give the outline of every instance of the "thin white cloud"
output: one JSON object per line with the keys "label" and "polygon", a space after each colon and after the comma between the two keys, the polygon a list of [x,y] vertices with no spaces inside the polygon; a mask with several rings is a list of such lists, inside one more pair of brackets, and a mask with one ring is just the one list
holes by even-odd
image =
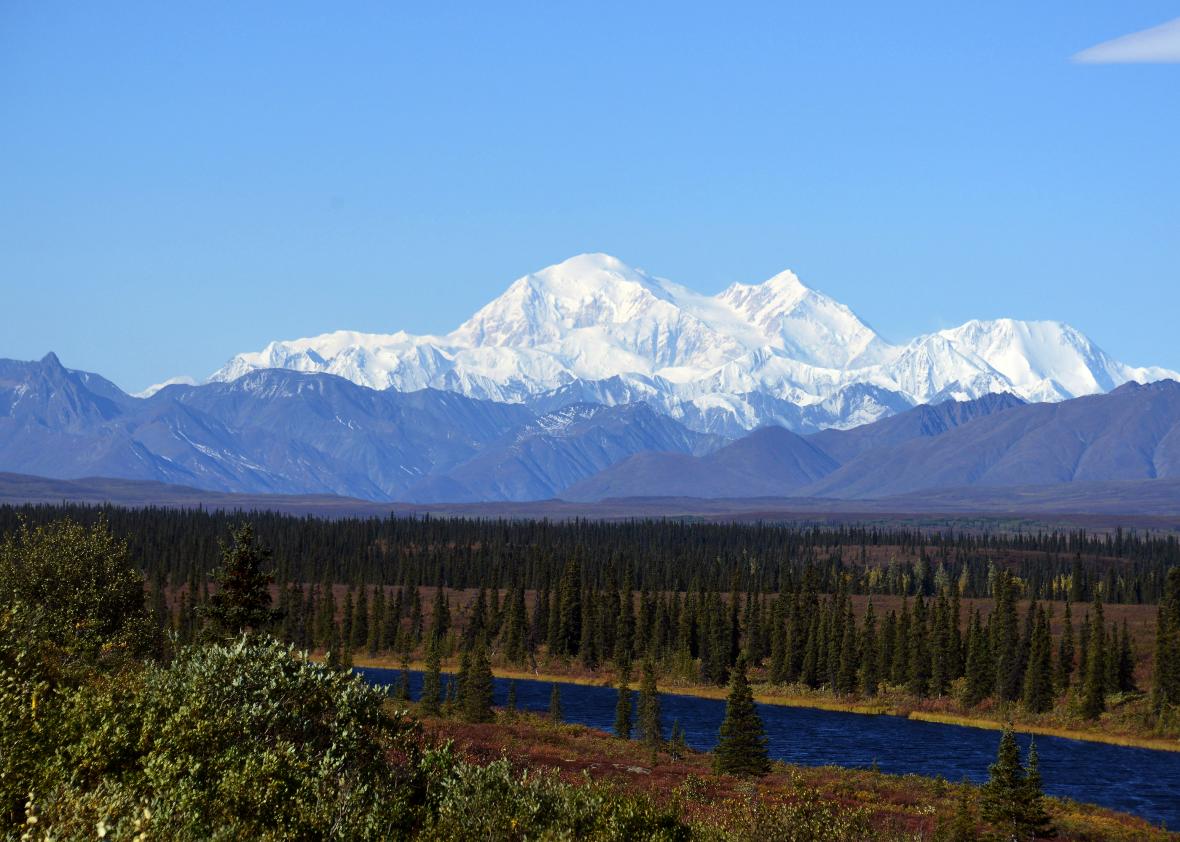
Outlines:
{"label": "thin white cloud", "polygon": [[1157,26],[1113,39],[1081,51],[1073,56],[1074,61],[1084,63],[1180,63],[1180,17]]}

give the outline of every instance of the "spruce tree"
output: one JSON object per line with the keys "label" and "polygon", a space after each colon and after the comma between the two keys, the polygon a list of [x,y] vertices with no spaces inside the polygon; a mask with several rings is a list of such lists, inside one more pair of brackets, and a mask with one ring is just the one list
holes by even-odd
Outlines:
{"label": "spruce tree", "polygon": [[1089,651],[1087,655],[1085,681],[1083,687],[1082,712],[1085,717],[1096,720],[1105,709],[1106,670],[1105,627],[1101,597],[1096,594],[1095,601],[1089,620]]}
{"label": "spruce tree", "polygon": [[1042,781],[1039,766],[1039,757],[1034,738],[1030,738],[1024,790],[1022,801],[1024,809],[1023,821],[1026,833],[1033,838],[1050,838],[1056,835],[1043,803]]}
{"label": "spruce tree", "polygon": [[441,711],[442,696],[440,644],[433,639],[428,641],[427,645],[425,669],[423,676],[423,683],[420,706],[424,715],[437,716]]}
{"label": "spruce tree", "polygon": [[1152,696],[1152,705],[1157,715],[1166,708],[1180,705],[1180,567],[1173,567],[1168,573],[1165,583],[1164,592],[1157,610],[1156,641],[1154,655],[1154,672]]}
{"label": "spruce tree", "polygon": [[739,656],[738,662],[733,669],[725,716],[719,732],[719,741],[714,753],[714,765],[718,773],[761,776],[769,771],[767,740],[762,722],[756,710],[747,675],[747,665],[744,656]]}
{"label": "spruce tree", "polygon": [[654,664],[649,658],[644,664],[638,702],[639,725],[643,743],[654,753],[663,744],[663,736],[661,718],[661,706],[657,686]]}
{"label": "spruce tree", "polygon": [[464,678],[461,690],[464,718],[469,722],[477,723],[492,721],[495,717],[492,709],[494,682],[490,661],[484,643],[478,642],[470,660],[468,670]]}
{"label": "spruce tree", "polygon": [[618,696],[614,726],[614,734],[623,739],[630,739],[632,728],[632,708],[633,704],[632,693],[629,684],[629,676],[626,670],[621,670],[618,679]]}
{"label": "spruce tree", "polygon": [[1068,690],[1071,684],[1074,666],[1075,650],[1075,643],[1072,620],[1071,604],[1067,600],[1065,607],[1062,633],[1059,641],[1056,676],[1056,686],[1059,692],[1064,692]]}
{"label": "spruce tree", "polygon": [[981,790],[981,811],[984,819],[1019,838],[1019,824],[1023,814],[1022,803],[1026,790],[1024,771],[1020,762],[1019,750],[1013,731],[1005,727],[1000,740],[996,762],[989,767],[989,778]]}
{"label": "spruce tree", "polygon": [[359,589],[357,598],[354,608],[354,616],[352,624],[350,642],[351,648],[355,651],[368,649],[369,639],[369,606],[366,588],[362,585]]}
{"label": "spruce tree", "polygon": [[1125,618],[1122,625],[1122,633],[1120,637],[1120,646],[1117,661],[1117,691],[1122,692],[1132,692],[1136,690],[1134,679],[1134,653],[1133,642]]}
{"label": "spruce tree", "polygon": [[1019,646],[1018,624],[1015,603],[1015,586],[1006,570],[997,571],[994,587],[994,610],[988,621],[993,633],[991,659],[995,669],[995,692],[1000,699],[1008,701],[1014,700],[1019,696],[1021,674],[1018,654]]}
{"label": "spruce tree", "polygon": [[1050,710],[1053,704],[1053,681],[1051,657],[1052,649],[1048,622],[1044,609],[1039,608],[1031,639],[1022,696],[1023,705],[1030,712],[1041,713]]}
{"label": "spruce tree", "polygon": [[867,606],[861,638],[861,653],[859,682],[862,692],[867,696],[874,696],[878,692],[880,659],[877,641],[875,615],[871,599]]}
{"label": "spruce tree", "polygon": [[371,601],[372,611],[367,623],[368,629],[367,649],[370,657],[375,657],[381,646],[382,625],[385,613],[385,597],[384,586],[373,586],[373,597]]}
{"label": "spruce tree", "polygon": [[582,573],[579,561],[575,558],[571,558],[566,566],[562,577],[558,613],[557,648],[555,654],[566,656],[574,656],[578,654],[581,637],[583,608],[582,603]]}
{"label": "spruce tree", "polygon": [[1030,744],[1028,770],[1021,766],[1019,751],[1015,737],[1010,728],[1005,728],[1001,738],[996,762],[989,767],[989,779],[981,789],[981,811],[984,819],[999,828],[1008,838],[1022,840],[1048,837],[1054,834],[1042,802],[1041,780],[1035,743]]}
{"label": "spruce tree", "polygon": [[960,792],[955,813],[949,823],[945,825],[941,825],[935,839],[939,842],[979,842],[980,838],[977,828],[977,822],[975,812],[973,808],[972,788],[965,780],[960,787]]}
{"label": "spruce tree", "polygon": [[968,707],[977,705],[992,692],[995,686],[995,673],[992,664],[988,645],[977,608],[972,614],[968,632],[966,671],[966,684],[964,702]]}
{"label": "spruce tree", "polygon": [[849,607],[845,614],[841,639],[839,659],[836,674],[835,690],[838,694],[845,695],[854,693],[857,688],[858,645],[855,620]]}
{"label": "spruce tree", "polygon": [[687,745],[685,732],[678,720],[674,720],[671,731],[670,739],[667,747],[673,759],[682,759],[687,753]]}
{"label": "spruce tree", "polygon": [[430,638],[436,641],[441,641],[446,635],[450,626],[450,613],[444,588],[440,586],[435,589],[431,613]]}
{"label": "spruce tree", "polygon": [[353,624],[355,617],[355,606],[352,586],[346,592],[345,600],[343,604],[340,622],[341,628],[341,643],[344,650],[351,653],[355,642],[352,632]]}
{"label": "spruce tree", "polygon": [[517,697],[517,687],[515,679],[508,681],[506,708],[510,714],[515,714],[518,708]]}
{"label": "spruce tree", "polygon": [[202,608],[202,613],[220,633],[235,636],[247,630],[261,630],[279,619],[278,612],[270,608],[272,599],[269,590],[274,575],[262,568],[270,563],[271,551],[256,545],[253,525],[244,522],[233,531],[231,544],[221,546],[221,564],[214,575],[217,588]]}
{"label": "spruce tree", "polygon": [[548,713],[549,719],[554,723],[560,723],[563,719],[563,712],[560,699],[560,690],[559,686],[555,681],[552,685]]}

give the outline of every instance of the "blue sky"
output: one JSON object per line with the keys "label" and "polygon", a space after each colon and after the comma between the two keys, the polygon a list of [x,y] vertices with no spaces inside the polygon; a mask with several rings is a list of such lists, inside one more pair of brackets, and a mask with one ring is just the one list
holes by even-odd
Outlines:
{"label": "blue sky", "polygon": [[792,267],[808,283],[845,302],[892,341],[978,317],[1056,318],[1073,323],[1122,361],[1180,368],[1180,63],[1077,63],[1077,51],[1177,18],[1178,3],[1047,3],[636,4],[8,3],[0,5],[0,357],[37,358],[52,348],[68,366],[98,371],[132,390],[177,374],[207,375],[235,352],[330,330],[445,332],[521,275],[579,252],[601,250],[706,293]]}

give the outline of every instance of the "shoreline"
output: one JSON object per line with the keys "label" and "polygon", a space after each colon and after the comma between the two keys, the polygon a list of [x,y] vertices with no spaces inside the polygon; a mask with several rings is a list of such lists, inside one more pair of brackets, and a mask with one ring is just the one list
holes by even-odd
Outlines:
{"label": "shoreline", "polygon": [[[997,731],[1002,730],[1006,723],[999,720],[933,711],[903,710],[886,703],[856,702],[767,693],[752,682],[755,702],[786,707],[803,708],[870,716],[895,716],[917,721]],[[1180,752],[1180,741],[1161,737],[1143,737],[1055,727],[1014,721],[1009,724],[1013,732],[1159,751]],[[496,678],[536,681],[586,686],[614,687],[613,682],[605,679],[493,667],[492,672]],[[726,688],[683,685],[671,685],[660,683],[657,689],[663,694],[722,700],[726,699]],[[379,658],[353,658],[353,665],[359,667],[401,670],[401,663]],[[416,659],[408,665],[411,670],[421,672],[426,664]],[[456,670],[444,667],[441,672],[451,674]]]}

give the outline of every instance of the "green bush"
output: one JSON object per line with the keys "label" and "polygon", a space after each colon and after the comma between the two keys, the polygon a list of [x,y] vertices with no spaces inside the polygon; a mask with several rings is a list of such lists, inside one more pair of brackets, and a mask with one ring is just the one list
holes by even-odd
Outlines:
{"label": "green bush", "polygon": [[533,770],[516,773],[506,759],[482,766],[456,762],[439,762],[436,757],[430,797],[433,817],[422,830],[422,838],[436,840],[515,840],[519,839],[672,840],[690,839],[690,832],[672,812],[655,807],[649,800],[629,796],[613,788],[586,782],[579,786],[562,783],[554,773]]}
{"label": "green bush", "polygon": [[359,679],[304,660],[274,640],[247,638],[233,644],[186,648],[167,666],[149,665],[134,680],[100,681],[77,692],[64,704],[62,736],[50,778],[57,785],[35,800],[41,825],[59,830],[92,829],[102,820],[111,839],[144,824],[143,806],[150,816],[145,829],[151,839],[376,839],[405,834],[411,827],[422,787],[415,725],[401,714],[383,711],[384,694]]}
{"label": "green bush", "polygon": [[5,613],[15,647],[25,658],[23,665],[15,665],[13,647],[0,648],[0,666],[36,674],[54,684],[76,684],[85,680],[96,670],[111,670],[148,654],[159,641],[145,608],[143,577],[130,562],[126,542],[114,539],[103,521],[89,528],[67,520],[35,528],[23,523],[15,536],[7,536],[0,544],[0,611]]}

